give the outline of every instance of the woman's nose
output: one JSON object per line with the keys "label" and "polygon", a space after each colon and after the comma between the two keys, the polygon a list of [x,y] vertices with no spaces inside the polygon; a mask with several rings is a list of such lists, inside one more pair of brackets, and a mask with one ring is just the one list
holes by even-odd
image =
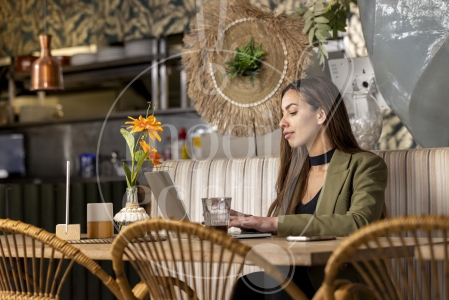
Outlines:
{"label": "woman's nose", "polygon": [[280,127],[283,128],[287,126],[286,121],[285,122],[284,117],[282,117],[279,124]]}

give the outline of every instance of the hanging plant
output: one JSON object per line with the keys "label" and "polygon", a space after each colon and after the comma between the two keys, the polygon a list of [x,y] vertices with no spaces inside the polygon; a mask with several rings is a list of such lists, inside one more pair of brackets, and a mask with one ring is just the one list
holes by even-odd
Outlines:
{"label": "hanging plant", "polygon": [[262,43],[258,47],[254,47],[254,40],[252,37],[250,41],[246,46],[242,46],[235,49],[236,53],[235,57],[231,60],[226,62],[227,68],[226,73],[231,75],[231,79],[234,79],[237,75],[246,76],[250,76],[250,82],[254,88],[254,81],[255,77],[259,74],[261,66],[262,66],[263,58],[266,53],[262,49]]}
{"label": "hanging plant", "polygon": [[319,60],[319,64],[324,66],[325,57],[328,58],[328,54],[324,46],[327,44],[327,38],[331,38],[330,30],[332,33],[332,38],[337,40],[338,31],[345,32],[346,23],[350,10],[350,4],[351,2],[357,5],[357,0],[332,0],[328,3],[324,0],[314,0],[304,6],[306,8],[297,8],[296,12],[303,17],[305,24],[303,31],[303,33],[308,35],[309,39],[309,44],[316,46],[318,50],[317,55]]}

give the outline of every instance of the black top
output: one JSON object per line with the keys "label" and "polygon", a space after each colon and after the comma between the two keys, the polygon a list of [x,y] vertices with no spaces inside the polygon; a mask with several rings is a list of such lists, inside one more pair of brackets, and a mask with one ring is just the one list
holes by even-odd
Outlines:
{"label": "black top", "polygon": [[329,151],[323,154],[316,156],[310,157],[309,155],[309,161],[311,166],[316,166],[325,164],[329,163],[334,153],[335,149],[336,148],[334,148]]}
{"label": "black top", "polygon": [[315,214],[316,207],[317,205],[317,201],[321,192],[321,188],[317,193],[312,199],[312,200],[305,204],[299,203],[297,207],[296,206],[295,214]]}
{"label": "black top", "polygon": [[[305,204],[299,203],[296,208],[295,210],[295,214],[315,214],[318,199],[322,189],[322,187],[313,198],[309,202]],[[335,149],[335,148],[323,154],[318,156],[310,157],[309,155],[309,161],[311,166],[316,166],[325,164],[329,163],[334,153]]]}

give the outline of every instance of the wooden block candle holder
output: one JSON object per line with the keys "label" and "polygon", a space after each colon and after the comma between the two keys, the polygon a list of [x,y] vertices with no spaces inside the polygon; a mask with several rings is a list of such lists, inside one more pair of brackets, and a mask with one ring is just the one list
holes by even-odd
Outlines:
{"label": "wooden block candle holder", "polygon": [[70,173],[70,161],[67,161],[66,187],[66,223],[64,224],[57,224],[56,227],[56,236],[61,239],[66,240],[80,240],[80,224],[69,224],[69,201]]}
{"label": "wooden block candle holder", "polygon": [[71,224],[67,225],[67,233],[66,230],[66,224],[60,224],[56,225],[56,236],[61,239],[66,240],[80,240],[81,235],[80,234],[80,224]]}

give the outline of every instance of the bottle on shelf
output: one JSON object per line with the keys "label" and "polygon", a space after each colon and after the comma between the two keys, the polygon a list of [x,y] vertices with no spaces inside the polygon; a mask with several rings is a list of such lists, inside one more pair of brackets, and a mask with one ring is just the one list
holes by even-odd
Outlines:
{"label": "bottle on shelf", "polygon": [[179,158],[182,159],[189,159],[188,153],[187,151],[186,138],[187,134],[186,133],[186,129],[183,127],[181,127],[179,132],[178,139]]}
{"label": "bottle on shelf", "polygon": [[166,141],[163,147],[163,160],[166,161],[171,160],[172,158],[172,149],[171,139],[170,137],[166,137]]}
{"label": "bottle on shelf", "polygon": [[193,159],[197,159],[197,160],[202,158],[201,138],[202,134],[206,131],[205,130],[201,128],[196,130],[195,130],[191,137],[191,155]]}
{"label": "bottle on shelf", "polygon": [[171,156],[172,160],[178,160],[179,158],[179,152],[177,136],[172,136],[171,139]]}

